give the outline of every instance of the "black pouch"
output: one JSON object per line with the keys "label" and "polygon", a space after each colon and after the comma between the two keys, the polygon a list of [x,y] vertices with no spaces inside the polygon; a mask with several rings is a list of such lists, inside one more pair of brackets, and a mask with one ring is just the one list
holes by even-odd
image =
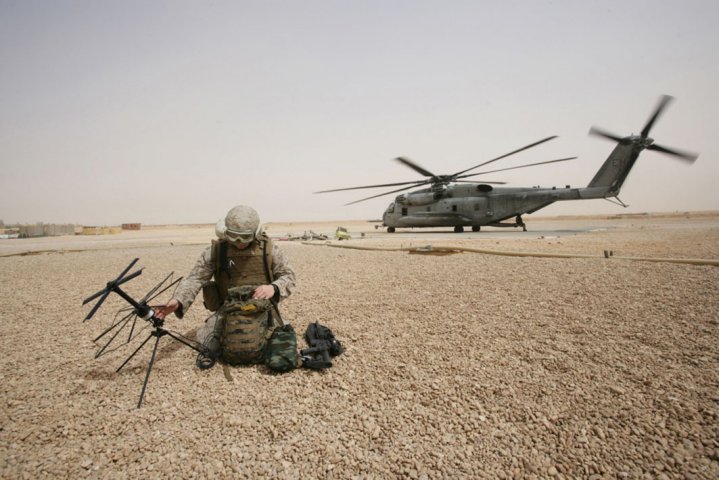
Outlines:
{"label": "black pouch", "polygon": [[206,309],[212,312],[216,312],[220,308],[221,304],[218,286],[215,281],[211,281],[202,286],[203,299],[203,303]]}

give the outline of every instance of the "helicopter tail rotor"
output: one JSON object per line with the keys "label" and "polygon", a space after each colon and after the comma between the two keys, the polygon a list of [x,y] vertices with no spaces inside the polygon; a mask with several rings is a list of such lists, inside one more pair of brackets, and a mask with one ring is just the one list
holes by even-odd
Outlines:
{"label": "helicopter tail rotor", "polygon": [[667,106],[673,99],[673,97],[668,95],[663,95],[660,99],[659,103],[656,108],[653,114],[647,122],[641,132],[641,137],[645,139],[648,137],[649,132],[656,121],[662,114]]}
{"label": "helicopter tail rotor", "polygon": [[662,95],[657,106],[638,136],[635,135],[624,137],[619,136],[596,127],[590,129],[589,134],[601,137],[626,145],[632,144],[637,149],[637,153],[644,149],[656,151],[673,156],[678,159],[692,164],[698,158],[698,154],[669,148],[654,144],[654,140],[648,136],[655,123],[664,112],[666,108],[673,99],[673,97],[668,95]]}
{"label": "helicopter tail rotor", "polygon": [[698,157],[698,154],[683,151],[676,149],[671,149],[658,145],[652,144],[647,147],[647,150],[651,150],[661,152],[673,156],[679,160],[683,160],[691,164],[695,162]]}
{"label": "helicopter tail rotor", "polygon": [[602,129],[596,127],[592,127],[589,132],[590,135],[598,136],[620,143],[624,140],[624,138],[614,134],[608,132]]}

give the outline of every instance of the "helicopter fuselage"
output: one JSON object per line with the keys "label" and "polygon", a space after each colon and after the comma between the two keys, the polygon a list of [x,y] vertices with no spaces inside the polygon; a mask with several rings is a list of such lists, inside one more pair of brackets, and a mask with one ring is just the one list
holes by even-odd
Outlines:
{"label": "helicopter fuselage", "polygon": [[[399,196],[388,206],[383,215],[384,226],[397,228],[444,226],[473,226],[496,225],[507,219],[535,211],[559,200],[570,200],[583,198],[581,189],[568,187],[560,188],[497,188],[484,184],[447,185],[441,192],[425,189]],[[506,226],[517,226],[512,223]]]}

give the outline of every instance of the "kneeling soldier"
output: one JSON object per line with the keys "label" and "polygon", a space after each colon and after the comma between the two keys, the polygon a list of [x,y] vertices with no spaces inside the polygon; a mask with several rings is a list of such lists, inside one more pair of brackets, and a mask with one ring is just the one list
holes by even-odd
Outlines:
{"label": "kneeling soldier", "polygon": [[158,309],[156,314],[160,319],[173,312],[181,319],[202,288],[205,307],[215,312],[198,331],[198,339],[205,347],[207,354],[198,356],[197,365],[201,368],[210,368],[218,357],[231,364],[263,363],[267,356],[266,346],[273,332],[278,337],[274,343],[285,344],[284,333],[292,330],[290,325],[284,326],[276,310],[277,303],[290,295],[295,286],[295,275],[285,254],[264,233],[259,231],[260,220],[256,211],[251,207],[239,205],[233,208],[216,225],[217,239],[203,252],[190,273],[179,285],[173,299]]}

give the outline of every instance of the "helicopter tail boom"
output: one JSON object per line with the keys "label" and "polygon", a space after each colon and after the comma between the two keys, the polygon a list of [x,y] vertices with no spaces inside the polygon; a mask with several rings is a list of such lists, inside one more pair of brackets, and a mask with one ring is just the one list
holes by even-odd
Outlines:
{"label": "helicopter tail boom", "polygon": [[619,193],[622,186],[638,157],[639,152],[634,150],[633,146],[620,143],[615,148],[586,187],[589,189],[602,189],[606,191],[606,196],[613,196]]}

